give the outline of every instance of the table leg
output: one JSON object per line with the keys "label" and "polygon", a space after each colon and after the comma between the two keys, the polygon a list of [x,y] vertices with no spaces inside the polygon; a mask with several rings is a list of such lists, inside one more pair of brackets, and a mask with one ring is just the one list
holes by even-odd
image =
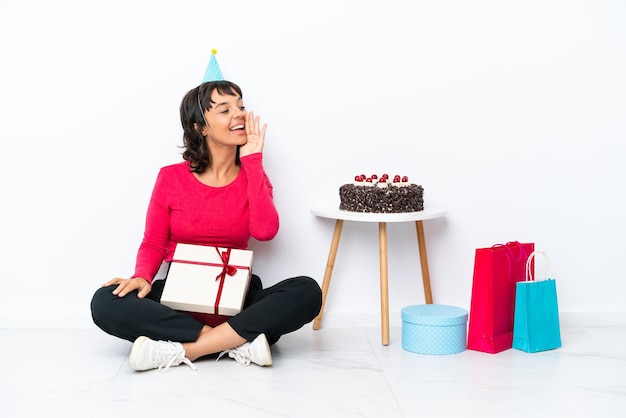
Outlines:
{"label": "table leg", "polygon": [[328,291],[335,261],[343,224],[344,220],[338,219],[337,218],[332,239],[330,248],[326,267],[322,285],[322,303],[320,311],[318,315],[314,320],[313,325],[313,330],[319,330],[321,323],[326,301]]}
{"label": "table leg", "polygon": [[385,222],[379,222],[379,247],[380,269],[381,315],[382,343],[384,346],[389,345],[389,314],[388,291],[388,264],[387,241],[387,230]]}
{"label": "table leg", "polygon": [[424,288],[425,300],[426,304],[431,304],[433,303],[431,286],[430,279],[427,256],[425,238],[424,232],[423,221],[416,221],[416,226],[417,236],[419,251],[423,283]]}

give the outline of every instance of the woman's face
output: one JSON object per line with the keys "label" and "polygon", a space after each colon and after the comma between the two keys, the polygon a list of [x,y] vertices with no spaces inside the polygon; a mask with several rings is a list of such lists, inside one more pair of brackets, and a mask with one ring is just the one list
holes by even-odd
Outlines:
{"label": "woman's face", "polygon": [[211,97],[213,104],[211,109],[205,111],[205,117],[208,124],[207,135],[207,139],[226,146],[231,145],[243,145],[247,141],[245,129],[246,113],[242,98],[238,96],[224,95],[220,94],[217,90],[213,90]]}

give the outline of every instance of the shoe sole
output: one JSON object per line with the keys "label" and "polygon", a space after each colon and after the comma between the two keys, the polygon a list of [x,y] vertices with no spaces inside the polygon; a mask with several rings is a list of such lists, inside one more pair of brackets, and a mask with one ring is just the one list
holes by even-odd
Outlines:
{"label": "shoe sole", "polygon": [[131,368],[137,371],[143,371],[144,369],[138,367],[137,362],[137,356],[140,351],[143,344],[149,340],[149,338],[144,336],[139,336],[135,341],[132,346],[131,351],[129,357],[129,363]]}
{"label": "shoe sole", "polygon": [[256,363],[259,365],[262,366],[271,366],[272,364],[272,358],[270,349],[269,344],[265,335],[266,334],[260,334],[260,337],[262,337],[262,339],[264,347],[264,354],[262,357],[263,364]]}

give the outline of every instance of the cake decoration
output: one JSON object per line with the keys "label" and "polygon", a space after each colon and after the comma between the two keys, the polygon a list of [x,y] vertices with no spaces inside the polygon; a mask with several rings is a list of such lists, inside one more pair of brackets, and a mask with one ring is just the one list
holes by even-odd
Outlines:
{"label": "cake decoration", "polygon": [[419,211],[423,210],[423,187],[409,182],[409,178],[405,175],[401,176],[396,174],[391,181],[388,174],[382,174],[380,177],[376,174],[367,175],[361,174],[354,177],[354,182],[342,185],[339,190],[340,200],[340,209],[353,212],[374,213],[402,213]]}

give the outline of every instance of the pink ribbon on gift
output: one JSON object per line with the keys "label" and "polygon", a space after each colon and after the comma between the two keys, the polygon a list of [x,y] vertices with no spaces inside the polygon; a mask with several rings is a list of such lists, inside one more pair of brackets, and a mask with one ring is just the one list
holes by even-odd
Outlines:
{"label": "pink ribbon on gift", "polygon": [[214,314],[218,314],[221,297],[225,281],[226,275],[234,276],[238,269],[249,269],[249,266],[237,266],[229,264],[231,248],[227,248],[227,251],[220,252],[218,247],[214,247],[218,254],[222,262],[222,264],[211,263],[207,262],[184,260],[173,259],[172,262],[218,267],[222,267],[222,271],[216,276],[215,280],[220,281],[214,305]]}
{"label": "pink ribbon on gift", "polygon": [[230,256],[231,248],[227,248],[227,250],[220,253],[218,247],[215,247],[221,259],[223,264],[223,268],[221,273],[217,275],[215,281],[219,280],[220,282],[214,306],[214,314],[218,314],[218,311],[226,275],[232,276],[237,272],[237,267],[232,265],[228,264]]}

